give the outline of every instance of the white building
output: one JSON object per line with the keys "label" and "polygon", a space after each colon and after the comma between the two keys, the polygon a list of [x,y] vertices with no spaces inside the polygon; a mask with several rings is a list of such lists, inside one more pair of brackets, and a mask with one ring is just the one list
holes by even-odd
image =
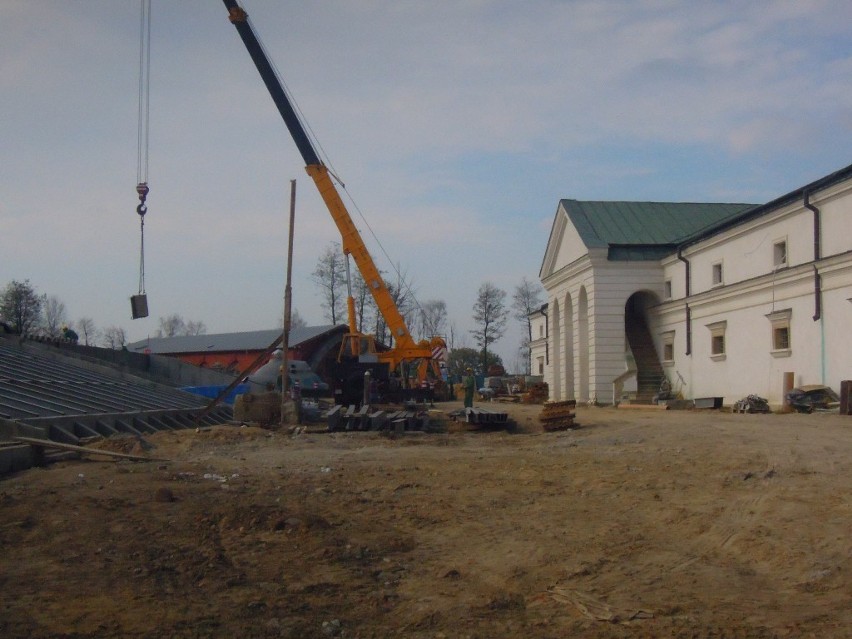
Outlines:
{"label": "white building", "polygon": [[664,377],[685,398],[721,397],[726,405],[755,393],[777,406],[783,401],[784,373],[792,373],[794,385],[825,384],[839,391],[840,381],[852,377],[852,165],[763,205],[626,202],[584,202],[560,200],[539,275],[549,301],[533,315],[532,374],[542,374],[550,387],[550,400],[574,399],[612,404],[628,397],[649,402]]}

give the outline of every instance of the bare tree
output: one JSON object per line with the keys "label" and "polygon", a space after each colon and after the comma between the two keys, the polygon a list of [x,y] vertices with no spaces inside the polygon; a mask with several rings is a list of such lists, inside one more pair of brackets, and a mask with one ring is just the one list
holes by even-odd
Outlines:
{"label": "bare tree", "polygon": [[174,313],[173,314],[159,318],[159,327],[157,331],[156,336],[160,338],[167,337],[183,336],[202,335],[207,333],[207,328],[204,322],[199,320],[185,320],[180,314]]}
{"label": "bare tree", "polygon": [[442,300],[427,300],[421,304],[419,309],[417,327],[420,339],[428,339],[434,336],[442,335],[446,332],[447,314],[446,303]]}
{"label": "bare tree", "polygon": [[[412,287],[406,282],[406,276],[397,267],[396,271],[397,275],[396,283],[385,281],[388,293],[406,325],[410,329],[416,307],[414,303]],[[371,295],[372,306],[375,316],[375,329],[374,334],[379,342],[392,346],[394,337],[388,327],[386,319],[379,310]]]}
{"label": "bare tree", "polygon": [[77,320],[76,325],[79,332],[82,337],[83,343],[87,346],[92,345],[98,340],[98,330],[97,330],[93,319],[89,317],[82,317]]}
{"label": "bare tree", "polygon": [[526,354],[526,373],[530,375],[531,369],[531,351],[530,347],[532,340],[532,325],[530,315],[541,307],[542,288],[536,283],[530,281],[524,276],[521,282],[515,289],[513,296],[512,310],[514,311],[514,318],[524,324],[527,330],[527,338],[521,346],[521,348]]}
{"label": "bare tree", "polygon": [[125,331],[122,327],[114,326],[110,326],[103,331],[103,342],[105,347],[115,349],[122,349],[126,344],[126,335]]}
{"label": "bare tree", "polygon": [[203,321],[195,321],[191,320],[186,322],[184,332],[183,334],[188,335],[203,335],[207,333],[207,327]]}
{"label": "bare tree", "polygon": [[416,310],[417,310],[413,287],[407,276],[397,263],[395,269],[396,277],[396,284],[388,285],[388,289],[395,304],[406,325],[410,331],[414,322]]}
{"label": "bare tree", "polygon": [[168,316],[159,318],[159,327],[157,331],[156,336],[160,338],[165,337],[172,337],[185,334],[186,328],[186,324],[184,320],[179,314],[174,313]]}
{"label": "bare tree", "polygon": [[480,286],[476,301],[473,307],[473,318],[478,326],[470,331],[481,349],[483,370],[487,370],[488,352],[488,346],[499,340],[504,333],[508,314],[505,303],[506,292],[498,288],[488,281]]}
{"label": "bare tree", "polygon": [[370,315],[376,312],[376,306],[369,288],[360,273],[356,271],[353,275],[352,292],[355,306],[357,321],[357,330],[363,333],[370,320]]}
{"label": "bare tree", "polygon": [[450,351],[456,348],[467,347],[466,338],[465,334],[463,332],[460,334],[454,322],[450,321],[448,327],[446,340],[448,348]]}
{"label": "bare tree", "polygon": [[44,296],[42,301],[43,323],[43,327],[47,335],[52,338],[61,337],[63,332],[63,326],[67,325],[67,313],[65,304],[56,296]]}
{"label": "bare tree", "polygon": [[324,311],[324,316],[333,324],[337,324],[342,321],[343,311],[345,304],[345,265],[344,258],[339,244],[333,242],[319,255],[315,268],[312,274],[313,281],[319,286],[321,297],[321,305]]}
{"label": "bare tree", "polygon": [[291,312],[291,328],[302,328],[307,327],[307,322],[301,316],[297,309],[293,309]]}
{"label": "bare tree", "polygon": [[[307,322],[302,318],[297,309],[291,309],[290,326],[291,329],[307,327]],[[284,320],[283,313],[282,313],[280,324],[283,327]]]}
{"label": "bare tree", "polygon": [[38,325],[42,309],[43,298],[37,294],[35,289],[28,280],[21,282],[13,280],[6,287],[0,298],[0,316],[5,321],[13,326],[16,331],[25,335]]}

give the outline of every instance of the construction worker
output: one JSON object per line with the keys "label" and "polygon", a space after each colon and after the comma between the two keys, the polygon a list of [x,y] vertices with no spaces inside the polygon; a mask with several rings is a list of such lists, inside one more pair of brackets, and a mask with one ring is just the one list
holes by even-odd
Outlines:
{"label": "construction worker", "polygon": [[462,386],[464,390],[464,408],[472,408],[473,404],[473,400],[476,384],[472,368],[468,367],[466,370],[466,374],[462,380]]}
{"label": "construction worker", "polygon": [[78,334],[72,329],[66,325],[62,325],[61,330],[62,335],[63,339],[64,339],[76,344],[79,338]]}

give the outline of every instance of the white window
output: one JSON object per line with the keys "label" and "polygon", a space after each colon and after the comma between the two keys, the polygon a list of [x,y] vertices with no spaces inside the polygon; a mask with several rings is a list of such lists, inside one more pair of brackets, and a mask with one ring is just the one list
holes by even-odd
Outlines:
{"label": "white window", "polygon": [[544,336],[544,326],[545,325],[541,324],[539,326],[539,338],[545,337]]}
{"label": "white window", "polygon": [[544,373],[544,357],[538,357],[537,360],[538,375],[543,375]]}
{"label": "white window", "polygon": [[787,243],[786,238],[782,240],[777,240],[773,245],[773,265],[775,269],[782,267],[787,266],[788,262],[787,249]]}
{"label": "white window", "polygon": [[671,279],[664,281],[664,299],[672,299],[672,283]]}
{"label": "white window", "polygon": [[785,357],[791,355],[791,337],[790,322],[792,313],[791,309],[778,310],[766,315],[770,323],[771,333],[771,352],[774,357]]}
{"label": "white window", "polygon": [[723,271],[722,264],[723,263],[719,262],[712,265],[712,286],[718,286],[723,284]]}
{"label": "white window", "polygon": [[717,361],[724,360],[726,356],[726,321],[721,321],[706,325],[711,334],[711,358]]}

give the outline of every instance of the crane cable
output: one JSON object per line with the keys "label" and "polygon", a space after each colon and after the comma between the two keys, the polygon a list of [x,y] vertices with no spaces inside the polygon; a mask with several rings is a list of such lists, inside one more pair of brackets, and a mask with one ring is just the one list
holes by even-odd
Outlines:
{"label": "crane cable", "polygon": [[140,220],[139,295],[145,294],[144,271],[144,217],[147,212],[146,199],[149,191],[148,184],[149,113],[150,65],[151,14],[151,0],[141,0],[140,40],[139,51],[139,88],[138,121],[137,183],[136,190],[139,201],[136,210]]}

